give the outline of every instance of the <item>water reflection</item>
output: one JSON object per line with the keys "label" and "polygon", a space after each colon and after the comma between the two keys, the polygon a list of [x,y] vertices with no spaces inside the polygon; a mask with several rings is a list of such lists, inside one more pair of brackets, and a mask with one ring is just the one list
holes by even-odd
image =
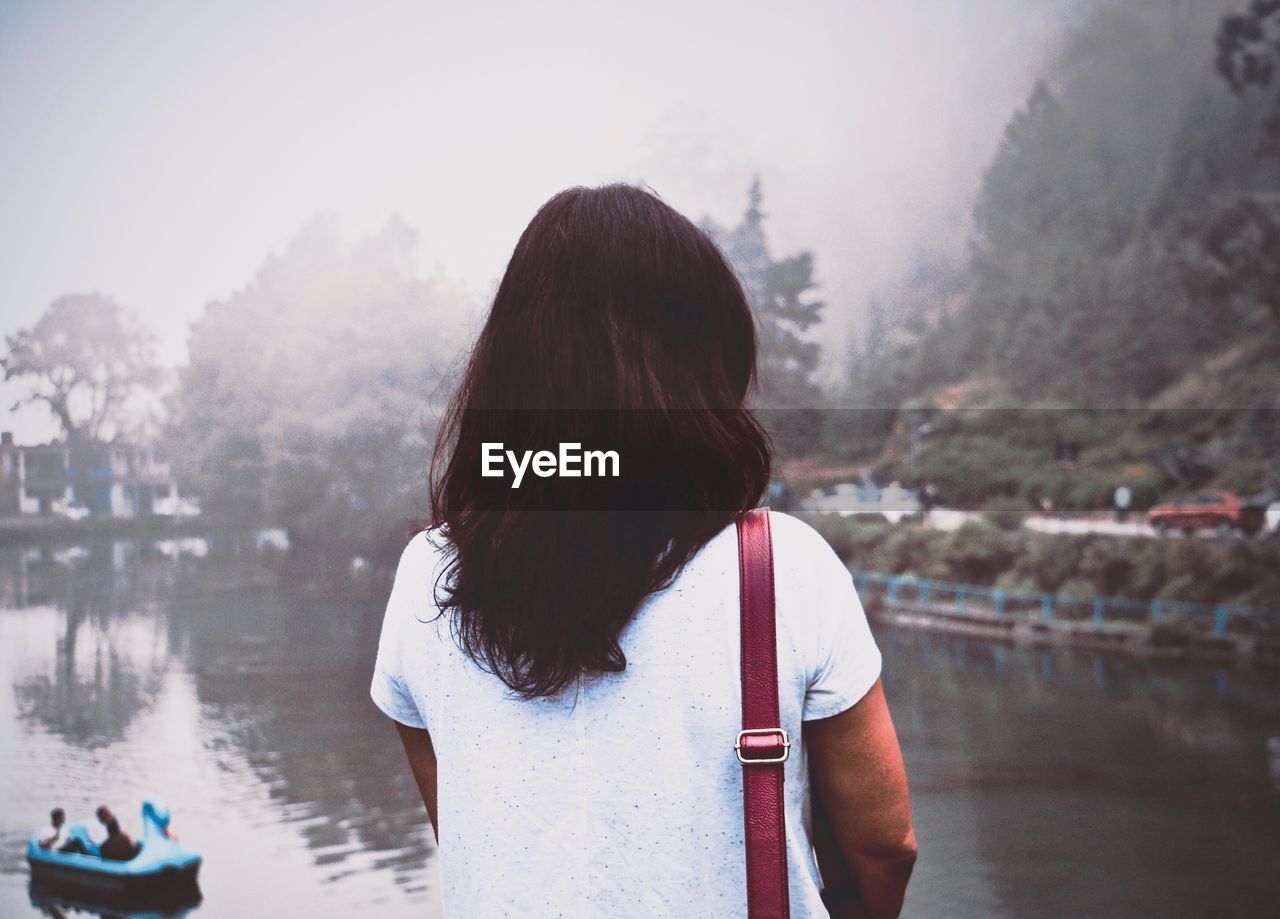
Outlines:
{"label": "water reflection", "polygon": [[137,550],[132,543],[120,542],[57,550],[46,548],[15,550],[0,554],[0,592],[14,610],[55,603],[62,611],[51,667],[35,668],[15,681],[14,690],[20,717],[36,722],[76,746],[95,748],[120,740],[132,720],[156,698],[168,661],[163,622],[147,615],[170,590],[175,571],[172,567],[134,563]]}
{"label": "water reflection", "polygon": [[87,898],[83,895],[69,896],[65,893],[32,883],[28,889],[31,906],[42,915],[56,919],[85,914],[106,919],[183,919],[194,912],[200,901],[198,896],[193,896],[183,901],[142,909],[122,907],[108,902]]}
{"label": "water reflection", "polygon": [[908,761],[923,855],[909,900],[909,914],[962,916],[1144,916],[1263,915],[1280,897],[1275,857],[1280,831],[1280,795],[1267,763],[1272,739],[1280,734],[1280,680],[1273,674],[1198,667],[1097,653],[1011,647],[886,628],[880,632],[888,689]]}
{"label": "water reflection", "polygon": [[[21,852],[27,835],[59,803],[78,821],[103,801],[128,814],[148,794],[168,798],[180,836],[204,853],[202,915],[435,914],[433,846],[423,811],[389,723],[367,702],[367,681],[380,621],[380,604],[320,595],[264,564],[258,539],[214,544],[105,544],[73,550],[32,549],[0,551],[0,681],[14,690],[0,697],[0,801],[0,915],[67,912],[73,905],[30,897]],[[1261,915],[1280,898],[1274,855],[1280,834],[1280,681],[1273,675],[1056,649],[1034,649],[879,629],[887,686],[908,761],[923,852],[906,915],[960,917]]]}
{"label": "water reflection", "polygon": [[[230,542],[226,552],[204,543],[100,544],[73,550],[29,549],[0,552],[0,676],[13,686],[13,708],[0,706],[0,797],[16,805],[0,818],[0,843],[9,854],[0,865],[0,915],[18,915],[18,893],[25,894],[25,865],[13,857],[53,804],[65,805],[75,821],[104,801],[127,813],[143,795],[158,792],[170,800],[179,832],[206,854],[202,885],[217,914],[262,915],[316,909],[344,914],[369,905],[388,915],[432,912],[431,841],[423,810],[392,729],[367,700],[368,671],[380,621],[380,603],[310,597],[280,589],[250,540]],[[24,902],[52,916],[79,906],[32,893]]]}
{"label": "water reflection", "polygon": [[371,604],[354,611],[349,603],[278,593],[249,592],[228,596],[205,595],[183,606],[181,626],[190,643],[189,656],[198,694],[219,730],[210,740],[213,750],[234,750],[243,757],[302,836],[330,881],[362,868],[348,863],[348,857],[377,852],[376,867],[391,870],[411,894],[426,889],[417,873],[430,850],[423,829],[422,806],[387,722],[372,714],[367,698],[368,669],[380,624],[380,609]]}

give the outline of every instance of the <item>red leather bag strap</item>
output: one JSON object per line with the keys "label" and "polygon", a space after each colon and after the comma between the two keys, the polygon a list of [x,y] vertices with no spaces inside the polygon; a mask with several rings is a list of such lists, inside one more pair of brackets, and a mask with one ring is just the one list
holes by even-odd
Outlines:
{"label": "red leather bag strap", "polygon": [[780,724],[772,544],[768,510],[755,509],[737,520],[739,550],[741,629],[742,729],[734,748],[743,767],[744,811],[749,919],[789,919],[789,891],[786,849],[784,794],[784,771],[791,744]]}

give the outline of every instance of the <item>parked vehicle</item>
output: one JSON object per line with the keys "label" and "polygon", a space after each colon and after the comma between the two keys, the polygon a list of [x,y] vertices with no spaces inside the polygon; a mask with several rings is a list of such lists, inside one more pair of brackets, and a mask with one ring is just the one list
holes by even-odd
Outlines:
{"label": "parked vehicle", "polygon": [[195,499],[179,497],[175,492],[165,497],[155,499],[153,503],[152,512],[155,516],[159,516],[177,519],[184,519],[198,517],[201,513],[201,507]]}
{"label": "parked vehicle", "polygon": [[73,503],[64,499],[53,502],[49,510],[55,515],[73,521],[80,521],[90,517],[90,510],[83,505]]}
{"label": "parked vehicle", "polygon": [[1163,534],[1173,529],[1179,529],[1188,535],[1200,528],[1212,528],[1221,535],[1231,535],[1238,532],[1252,532],[1260,522],[1237,496],[1228,492],[1208,492],[1183,498],[1153,507],[1148,514],[1149,523],[1158,533]]}

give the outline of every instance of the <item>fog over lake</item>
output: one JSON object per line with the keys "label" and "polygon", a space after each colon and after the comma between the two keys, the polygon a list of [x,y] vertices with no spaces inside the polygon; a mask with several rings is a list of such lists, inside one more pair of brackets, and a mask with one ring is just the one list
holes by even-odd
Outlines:
{"label": "fog over lake", "polygon": [[[515,4],[321,3],[150,4],[114,1],[65,7],[10,5],[0,12],[0,166],[1,328],[30,323],[56,296],[71,291],[103,291],[155,327],[167,362],[184,359],[187,327],[209,301],[231,295],[316,214],[332,214],[351,238],[374,232],[397,214],[420,235],[415,253],[423,273],[444,272],[485,302],[521,229],[540,203],[562,187],[621,179],[646,182],[687,215],[731,223],[741,214],[753,174],[762,177],[772,243],[779,252],[814,250],[834,348],[829,372],[838,371],[839,343],[874,295],[883,294],[923,257],[960,260],[979,179],[1007,120],[1051,63],[1066,28],[1086,5],[1079,0],[976,0],[897,4],[821,2],[788,8],[766,3]],[[44,416],[27,410],[16,421],[21,440],[53,433]]]}

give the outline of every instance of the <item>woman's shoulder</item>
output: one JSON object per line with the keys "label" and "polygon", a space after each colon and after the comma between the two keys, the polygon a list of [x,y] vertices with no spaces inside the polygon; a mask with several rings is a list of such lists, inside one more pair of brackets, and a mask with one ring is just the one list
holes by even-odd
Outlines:
{"label": "woman's shoulder", "polygon": [[775,540],[780,537],[787,539],[799,541],[815,541],[825,542],[819,532],[807,522],[791,514],[775,510],[770,510],[769,514],[771,530],[774,535]]}
{"label": "woman's shoulder", "polygon": [[789,514],[776,511],[770,511],[770,526],[776,561],[804,566],[808,565],[829,569],[834,566],[843,569],[843,564],[824,536],[807,522]]}
{"label": "woman's shoulder", "polygon": [[425,566],[434,567],[446,552],[448,545],[447,533],[442,526],[432,526],[414,532],[401,553],[397,571],[415,570]]}
{"label": "woman's shoulder", "polygon": [[435,527],[415,532],[403,548],[395,572],[391,595],[388,601],[387,615],[420,619],[435,606],[436,590],[440,576],[449,561],[448,540],[441,528]]}

